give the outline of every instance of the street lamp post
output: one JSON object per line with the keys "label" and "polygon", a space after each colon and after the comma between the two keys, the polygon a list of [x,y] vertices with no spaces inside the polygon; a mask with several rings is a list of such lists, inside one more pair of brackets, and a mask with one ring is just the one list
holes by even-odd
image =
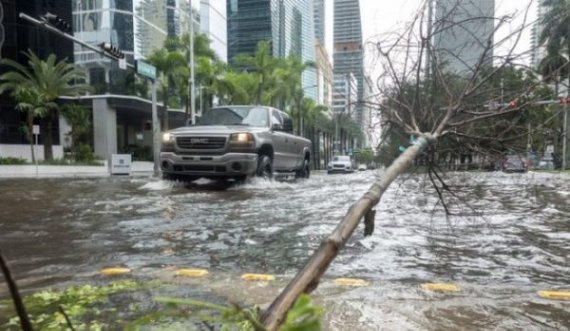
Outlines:
{"label": "street lamp post", "polygon": [[189,58],[190,73],[189,82],[189,107],[191,114],[191,123],[195,124],[196,119],[195,102],[194,104],[195,96],[195,92],[194,85],[195,81],[194,62],[194,17],[193,13],[192,0],[189,0],[190,10],[190,26],[189,30],[190,38],[189,53],[190,51]]}
{"label": "street lamp post", "polygon": [[563,133],[562,138],[563,136],[562,157],[562,171],[566,170],[567,164],[567,154],[568,126],[568,97],[567,97],[564,103],[564,107],[563,128]]}

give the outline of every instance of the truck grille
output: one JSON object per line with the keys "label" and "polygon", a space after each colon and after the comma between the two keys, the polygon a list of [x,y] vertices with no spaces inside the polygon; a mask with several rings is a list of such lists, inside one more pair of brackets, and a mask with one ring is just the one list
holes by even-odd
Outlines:
{"label": "truck grille", "polygon": [[182,149],[194,149],[199,150],[220,149],[224,149],[226,141],[226,137],[177,137],[176,140],[177,146]]}

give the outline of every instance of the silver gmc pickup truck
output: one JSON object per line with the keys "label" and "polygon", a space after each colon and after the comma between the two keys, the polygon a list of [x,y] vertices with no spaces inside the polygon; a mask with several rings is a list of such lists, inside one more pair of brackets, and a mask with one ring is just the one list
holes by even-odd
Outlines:
{"label": "silver gmc pickup truck", "polygon": [[308,178],[310,174],[309,166],[311,158],[310,151],[311,141],[292,134],[293,127],[291,118],[280,110],[264,106],[221,106],[207,111],[197,125],[183,127],[165,132],[163,136],[160,158],[161,170],[165,179],[174,179],[186,181],[192,181],[201,177],[213,179],[231,179],[242,180],[249,176],[258,176],[270,178],[277,172],[295,173],[296,178]]}

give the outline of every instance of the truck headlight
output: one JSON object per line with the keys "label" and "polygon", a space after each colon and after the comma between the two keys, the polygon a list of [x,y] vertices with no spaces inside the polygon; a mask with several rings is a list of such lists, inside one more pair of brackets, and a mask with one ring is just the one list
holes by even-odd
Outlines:
{"label": "truck headlight", "polygon": [[166,144],[170,144],[174,142],[174,136],[170,133],[166,132],[168,133],[163,133],[162,140],[162,142]]}
{"label": "truck headlight", "polygon": [[254,148],[255,143],[253,134],[249,133],[234,133],[230,135],[229,142],[229,146],[230,150],[237,152],[242,152],[249,151]]}
{"label": "truck headlight", "polygon": [[230,143],[241,144],[245,144],[253,142],[254,139],[252,134],[250,133],[234,133],[230,135]]}

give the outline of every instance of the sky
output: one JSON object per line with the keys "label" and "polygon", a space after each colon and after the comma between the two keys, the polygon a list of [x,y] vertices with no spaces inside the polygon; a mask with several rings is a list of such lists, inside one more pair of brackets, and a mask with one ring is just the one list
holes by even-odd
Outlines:
{"label": "sky", "polygon": [[[363,43],[376,41],[381,35],[401,29],[406,23],[410,22],[414,14],[423,3],[421,0],[360,0],[360,7],[362,15]],[[537,0],[495,0],[495,16],[510,15],[514,13],[519,14],[512,24],[511,24],[496,32],[495,41],[507,35],[517,28],[522,23],[521,14],[530,3],[529,19],[526,19],[531,21],[536,19],[536,4]],[[332,59],[333,35],[333,4],[334,0],[326,0],[326,44],[329,54]],[[516,50],[520,52],[526,52],[530,47],[530,28],[523,30],[523,35]],[[373,62],[374,54],[369,53],[365,54],[365,64],[367,73],[373,76],[380,74],[375,66]],[[496,53],[505,52],[506,46],[502,50],[497,48]]]}
{"label": "sky", "polygon": [[[375,81],[382,73],[382,68],[374,61],[375,55],[366,48],[367,42],[374,42],[386,34],[400,30],[410,21],[423,3],[423,0],[360,0],[360,6],[362,18],[363,40],[365,47],[365,72]],[[522,15],[529,6],[527,22],[536,21],[537,0],[495,0],[495,17],[509,15],[514,17],[511,24],[506,25],[495,34],[495,41],[502,39],[521,27]],[[332,62],[333,36],[333,0],[326,0],[326,47]],[[531,44],[530,40],[531,34],[531,28],[523,29],[521,38],[514,52],[524,53],[529,51]],[[375,129],[372,135],[372,146],[376,146],[380,138],[380,132]],[[501,48],[494,48],[495,55],[504,54],[506,49],[510,49],[511,45],[507,43]],[[378,123],[377,118],[372,118],[373,122]]]}

